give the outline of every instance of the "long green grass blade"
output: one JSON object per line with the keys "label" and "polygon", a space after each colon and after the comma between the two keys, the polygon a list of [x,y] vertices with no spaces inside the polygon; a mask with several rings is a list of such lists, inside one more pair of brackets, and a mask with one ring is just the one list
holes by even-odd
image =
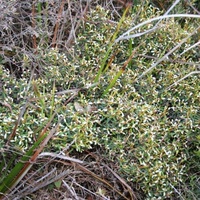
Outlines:
{"label": "long green grass blade", "polygon": [[106,89],[103,94],[104,97],[114,85],[115,84],[117,80],[121,75],[124,71],[124,69],[121,69],[116,75],[110,83]]}
{"label": "long green grass blade", "polygon": [[34,144],[26,153],[21,159],[10,172],[10,173],[5,177],[0,185],[0,193],[4,193],[3,194],[13,186],[19,178],[18,176],[25,165],[29,160],[32,155],[33,155],[35,150],[36,150],[47,135],[47,133],[45,134],[37,140]]}
{"label": "long green grass blade", "polygon": [[113,49],[112,48],[114,44],[118,34],[120,30],[120,28],[125,19],[127,13],[130,7],[128,6],[125,10],[117,26],[116,30],[111,39],[110,43],[108,47],[108,49],[103,60],[102,61],[101,66],[100,64],[100,69],[99,69],[96,77],[94,81],[95,81],[95,83],[99,81],[99,79],[103,72],[107,71],[105,70],[104,70],[106,62],[107,61],[110,54]]}
{"label": "long green grass blade", "polygon": [[14,156],[13,154],[11,158],[6,165],[5,160],[6,158],[3,159],[1,164],[0,167],[0,177],[1,175],[0,179],[0,182],[1,184],[4,178],[5,178],[8,173],[10,168],[12,165],[12,164],[16,158],[17,156],[15,153]]}

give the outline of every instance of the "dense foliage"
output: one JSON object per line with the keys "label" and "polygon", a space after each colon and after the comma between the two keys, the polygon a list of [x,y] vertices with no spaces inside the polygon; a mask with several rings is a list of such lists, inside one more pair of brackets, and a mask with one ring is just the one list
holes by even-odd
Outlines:
{"label": "dense foliage", "polygon": [[[200,187],[198,178],[199,172],[200,143],[199,124],[199,93],[200,89],[198,73],[189,76],[182,80],[180,79],[195,71],[199,71],[199,59],[198,46],[189,50],[182,54],[187,48],[197,42],[199,29],[176,51],[175,51],[143,77],[139,78],[141,74],[151,67],[156,61],[172,49],[197,28],[199,20],[186,18],[183,25],[180,21],[172,18],[163,21],[155,31],[137,38],[121,41],[111,47],[112,51],[107,60],[108,68],[102,75],[98,83],[94,85],[94,80],[107,51],[113,35],[116,31],[117,25],[113,20],[111,12],[99,6],[89,12],[85,21],[79,28],[76,40],[67,53],[60,52],[57,48],[48,49],[39,48],[38,53],[43,61],[48,64],[37,78],[30,80],[32,71],[29,67],[30,59],[23,57],[23,71],[20,78],[10,75],[9,71],[0,65],[1,88],[0,129],[0,144],[2,148],[13,129],[16,120],[23,105],[27,104],[26,111],[17,130],[17,135],[9,142],[22,151],[26,151],[38,136],[39,132],[55,111],[58,118],[62,118],[59,131],[47,147],[49,151],[59,151],[66,147],[66,143],[75,142],[72,148],[79,152],[94,148],[101,148],[104,152],[103,157],[107,156],[120,167],[119,173],[130,182],[134,182],[144,194],[146,199],[174,199],[178,197],[184,199],[196,199],[200,198],[198,191]],[[133,7],[120,27],[119,35],[139,23],[162,14],[160,10],[152,5],[144,4],[141,10],[140,5]],[[102,94],[135,49],[134,55],[124,72],[119,78],[106,96]],[[139,32],[143,32],[155,24],[151,23],[140,28]],[[78,93],[70,92],[63,92],[82,88]],[[5,102],[11,106],[13,110],[9,110],[9,106],[5,106]],[[68,100],[73,96],[72,100]]]}

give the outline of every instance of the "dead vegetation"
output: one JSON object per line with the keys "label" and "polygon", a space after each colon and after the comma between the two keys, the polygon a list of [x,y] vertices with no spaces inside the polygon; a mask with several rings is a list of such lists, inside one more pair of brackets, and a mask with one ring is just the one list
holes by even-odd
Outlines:
{"label": "dead vegetation", "polygon": [[[114,27],[118,22],[127,6],[133,6],[132,2],[121,0],[97,0],[93,1],[85,0],[77,0],[73,1],[67,0],[54,1],[48,0],[45,1],[17,0],[12,1],[1,1],[0,6],[0,62],[4,69],[9,69],[9,76],[18,79],[16,80],[24,79],[29,83],[33,81],[32,85],[35,96],[28,99],[28,106],[23,106],[14,127],[10,137],[0,138],[6,145],[1,146],[0,156],[8,170],[8,166],[12,168],[21,157],[24,152],[19,149],[12,148],[10,142],[18,134],[17,129],[22,120],[28,121],[24,114],[29,106],[35,109],[39,114],[43,108],[36,105],[41,99],[40,87],[34,80],[39,80],[40,77],[44,77],[50,62],[50,58],[58,63],[52,65],[59,65],[61,57],[55,57],[64,52],[68,56],[67,63],[76,58],[71,48],[76,43],[77,35],[83,33],[86,28],[85,23],[95,24],[98,28],[101,22],[88,18],[88,14],[99,5],[110,12],[111,17],[104,22]],[[73,140],[69,146],[66,139],[66,147],[59,152],[58,144],[63,136],[57,137],[57,133],[64,128],[60,127],[55,130],[54,135],[50,138],[55,142],[56,148],[53,144],[47,145],[47,152],[40,153],[34,152],[35,158],[27,162],[32,166],[31,169],[20,183],[9,191],[6,195],[2,194],[1,198],[14,200],[21,199],[50,199],[77,200],[81,199],[90,200],[136,200],[145,199],[147,195],[139,184],[139,180],[133,181],[134,177],[128,181],[126,172],[127,161],[121,158],[126,170],[122,171],[117,160],[117,156],[104,155],[109,150],[97,145],[91,145],[93,147],[80,153],[69,147],[75,144]],[[132,102],[128,105],[134,107],[131,112],[139,114],[134,116],[142,123],[137,126],[143,126],[142,129],[146,130],[146,123],[149,119],[153,120],[155,112],[157,115],[154,120],[157,122],[160,116],[165,117],[165,116],[156,112],[155,107],[148,104],[140,104],[139,97],[148,86],[144,84],[144,87],[135,86],[136,89],[134,94],[130,94],[128,87],[132,87],[132,83],[126,87],[128,92],[123,97],[129,99],[135,99],[135,103],[139,106],[132,106]],[[84,111],[79,113],[77,119],[73,116],[79,125],[79,115],[83,115],[86,109],[89,104],[82,107],[74,101],[84,94],[88,94],[87,88],[75,87],[77,83],[70,75],[63,82],[71,78],[70,86],[74,92],[72,96],[67,96],[62,102],[60,95],[65,91],[69,94],[68,86],[64,86],[60,83],[51,90],[57,90],[55,94],[52,91],[52,96],[57,95],[61,103],[61,110],[66,108],[69,103],[73,102],[77,112],[77,104]],[[126,154],[134,166],[133,160],[139,163],[142,155],[139,149],[135,150],[134,142],[129,142],[129,138],[134,137],[129,131],[127,135],[123,136],[128,145],[122,153]],[[116,110],[116,118],[123,114],[116,104],[117,101],[121,102],[120,97],[116,100],[106,99],[112,103],[108,106],[111,117],[107,116],[102,121],[107,123],[107,119],[113,122],[111,130],[114,130],[118,122],[114,122]],[[172,121],[178,119],[174,110],[173,103],[163,103],[167,117],[170,118],[168,122],[173,125]],[[161,10],[165,10],[171,3],[167,0],[167,6],[163,5],[162,1],[151,1],[152,5],[157,5]],[[14,115],[12,110],[14,106],[5,101],[1,100],[0,105]],[[5,87],[6,80],[2,78],[0,81],[0,92],[6,87],[6,89],[14,88],[14,83]],[[138,140],[145,147],[144,141],[151,139],[141,133]],[[147,59],[157,59],[154,54],[149,56],[142,53],[138,56]],[[24,99],[12,96],[15,105],[20,104]],[[114,58],[118,52],[116,51],[110,59],[107,66],[110,69]],[[128,119],[130,110],[127,105],[123,108]],[[46,133],[55,126],[55,122],[45,128]],[[158,76],[162,77],[162,72],[155,72],[156,81],[160,81]],[[51,55],[44,59],[51,49],[56,49]],[[165,123],[160,125],[162,132],[166,131]],[[52,77],[57,76],[53,72],[57,73],[56,69],[52,68],[52,73]],[[83,70],[79,76],[86,76],[88,73]],[[142,170],[150,163],[140,164]],[[36,131],[40,132],[45,125],[41,128],[41,123]],[[136,154],[139,159],[132,159],[132,154]],[[98,117],[95,126],[101,126]],[[125,66],[127,66],[132,58],[130,55]],[[175,59],[169,58],[171,63],[177,63]],[[168,133],[166,132],[161,141],[167,143],[164,139]],[[173,147],[169,146],[169,150],[166,154],[166,158]],[[122,120],[124,126],[128,126],[126,120]],[[130,128],[125,127],[121,135]],[[114,143],[118,144],[118,134]],[[152,154],[155,155],[154,147],[152,147]],[[32,144],[31,138],[26,144]],[[155,122],[155,129],[160,126]],[[176,131],[176,126],[169,130]],[[189,114],[193,115],[193,110],[188,112]],[[86,115],[86,119],[94,119]],[[83,59],[82,63],[86,65],[86,61]],[[163,153],[165,156],[165,149],[161,149]],[[90,146],[90,139],[86,138]],[[98,88],[95,88],[96,92],[98,95]],[[171,135],[170,140],[175,141]],[[153,83],[154,79],[148,78]],[[182,141],[187,141],[184,136]],[[12,156],[12,162],[8,160]],[[171,196],[172,200],[177,197]],[[129,77],[134,78],[135,74]],[[121,80],[125,82],[125,77]],[[181,115],[177,110],[177,115]],[[189,126],[189,122],[184,123]],[[111,154],[115,154],[114,149]],[[116,150],[120,156],[120,151]],[[49,84],[44,83],[45,87]],[[25,73],[31,71],[31,74]],[[172,74],[169,72],[169,78]],[[107,137],[111,139],[112,135]],[[99,105],[104,107],[100,102]],[[1,176],[4,172],[2,169]],[[91,42],[91,46],[95,44]],[[185,64],[185,60],[181,61]],[[47,112],[51,112],[50,108]],[[194,126],[194,130],[198,129]]]}

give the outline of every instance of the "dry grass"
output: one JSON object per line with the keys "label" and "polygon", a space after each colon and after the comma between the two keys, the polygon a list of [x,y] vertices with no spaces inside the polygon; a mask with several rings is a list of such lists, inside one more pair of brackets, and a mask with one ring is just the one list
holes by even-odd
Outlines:
{"label": "dry grass", "polygon": [[[0,165],[1,176],[14,167],[21,157],[37,139],[40,133],[50,131],[60,122],[55,132],[49,138],[51,142],[39,147],[47,151],[38,155],[36,150],[34,160],[27,160],[32,167],[21,182],[7,193],[3,199],[56,199],[75,200],[84,199],[89,200],[134,199],[198,199],[199,178],[198,154],[199,150],[198,119],[198,93],[199,55],[196,50],[199,28],[195,20],[189,19],[184,22],[173,20],[167,20],[157,29],[145,32],[149,27],[141,27],[141,32],[145,33],[142,43],[140,39],[125,41],[129,35],[122,34],[143,20],[159,16],[167,10],[161,1],[151,1],[151,7],[144,0],[139,7],[136,0],[133,5],[122,0],[80,1],[49,1],[39,2],[16,0],[0,2],[1,32],[0,45],[0,88],[1,98],[0,155],[5,166]],[[195,1],[186,1],[187,7],[178,7],[174,12],[178,11],[199,14],[195,6]],[[133,6],[118,31],[117,25],[124,11],[129,6]],[[117,31],[120,43],[110,45],[110,40]],[[98,78],[99,82],[94,83],[103,60],[105,61],[102,67],[102,72]],[[116,79],[116,75],[121,69],[122,73]],[[192,178],[186,178],[188,172]],[[133,32],[134,37],[139,33]],[[188,36],[192,31],[193,35]]]}

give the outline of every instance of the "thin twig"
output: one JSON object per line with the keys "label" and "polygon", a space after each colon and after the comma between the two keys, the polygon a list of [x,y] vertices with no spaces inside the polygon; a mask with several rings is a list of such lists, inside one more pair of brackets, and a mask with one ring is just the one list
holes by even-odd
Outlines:
{"label": "thin twig", "polygon": [[67,183],[63,180],[62,181],[64,185],[70,193],[73,198],[73,199],[78,200],[79,200],[79,198],[76,193],[76,192],[73,191]]}
{"label": "thin twig", "polygon": [[56,41],[59,27],[62,14],[63,9],[65,4],[65,0],[62,0],[62,1],[58,14],[57,21],[55,26],[54,35],[52,41],[52,47],[55,48],[56,46]]}
{"label": "thin twig", "polygon": [[190,37],[196,33],[196,32],[200,27],[200,26],[196,29],[186,37],[174,47],[162,57],[156,61],[156,62],[152,64],[150,68],[143,72],[137,79],[141,79],[143,77],[149,72],[153,69],[160,63],[166,59],[168,58],[168,56],[178,49],[181,45],[185,43]]}
{"label": "thin twig", "polygon": [[76,166],[81,170],[87,173],[88,174],[89,174],[95,178],[96,179],[100,181],[115,191],[115,192],[126,200],[130,200],[125,196],[118,190],[110,184],[110,183],[96,175],[96,174],[92,172],[88,169],[85,167],[81,165],[77,164]]}
{"label": "thin twig", "polygon": [[48,152],[44,152],[40,154],[38,158],[42,158],[48,156],[54,158],[54,159],[59,158],[60,159],[69,161],[81,164],[85,164],[83,163],[85,162],[78,159],[72,158],[67,156],[54,153]]}
{"label": "thin twig", "polygon": [[[35,11],[36,13],[35,8],[35,3],[33,3],[32,8],[32,27],[34,31],[36,26],[35,15]],[[36,36],[34,33],[32,39],[33,37],[33,49],[36,51],[33,53],[37,54],[37,47]]]}
{"label": "thin twig", "polygon": [[[136,29],[140,28],[140,27],[149,23],[155,21],[163,19],[172,18],[179,18],[183,17],[190,18],[200,18],[200,15],[188,14],[174,14],[170,15],[166,15],[153,18],[145,21],[137,25],[130,29],[126,32],[120,36],[115,40],[115,43],[117,43],[122,40],[127,40],[133,38],[138,37],[138,33],[136,34],[132,34],[131,36],[131,32],[135,30]],[[151,30],[150,32],[152,32]]]}
{"label": "thin twig", "polygon": [[174,83],[167,88],[167,90],[171,89],[172,87],[176,85],[180,82],[192,75],[196,74],[200,74],[200,71],[195,71],[191,72],[185,76]]}
{"label": "thin twig", "polygon": [[125,187],[126,185],[126,187],[128,190],[131,197],[131,200],[135,200],[134,199],[136,200],[137,199],[136,196],[133,191],[131,187],[126,183],[124,179],[123,179],[117,174],[109,167],[107,165],[103,164],[103,166],[104,166],[119,180]]}
{"label": "thin twig", "polygon": [[15,200],[21,199],[22,198],[46,186],[56,181],[61,179],[62,178],[63,178],[69,174],[70,174],[71,170],[65,170],[64,172],[60,173],[60,174],[49,178],[41,183],[40,184],[36,181],[34,185],[32,185],[31,189],[30,186],[28,186],[21,191],[15,196]]}
{"label": "thin twig", "polygon": [[24,115],[27,108],[29,104],[27,100],[26,102],[21,109],[19,114],[18,117],[17,122],[16,120],[14,128],[11,134],[10,136],[9,134],[8,140],[6,144],[7,145],[9,145],[11,139],[13,139],[15,137],[17,129],[23,116]]}

